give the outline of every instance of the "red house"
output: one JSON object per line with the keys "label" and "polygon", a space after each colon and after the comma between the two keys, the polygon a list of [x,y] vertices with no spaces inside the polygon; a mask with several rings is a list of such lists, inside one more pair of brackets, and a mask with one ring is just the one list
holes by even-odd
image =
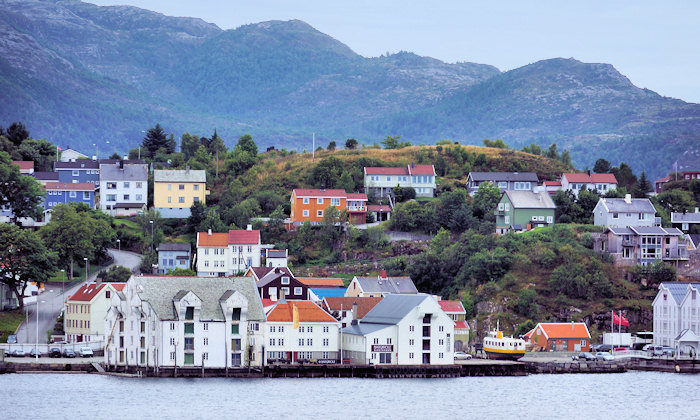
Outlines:
{"label": "red house", "polygon": [[534,344],[534,351],[560,351],[583,352],[590,351],[590,333],[585,323],[538,323],[536,327],[525,334],[524,338],[528,344]]}

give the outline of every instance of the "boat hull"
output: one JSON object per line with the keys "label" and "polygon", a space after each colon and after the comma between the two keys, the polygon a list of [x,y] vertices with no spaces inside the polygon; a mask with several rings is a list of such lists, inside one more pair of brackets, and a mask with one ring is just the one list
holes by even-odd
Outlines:
{"label": "boat hull", "polygon": [[507,352],[491,349],[484,348],[484,352],[486,353],[488,359],[497,360],[516,360],[524,356],[525,352],[515,351]]}

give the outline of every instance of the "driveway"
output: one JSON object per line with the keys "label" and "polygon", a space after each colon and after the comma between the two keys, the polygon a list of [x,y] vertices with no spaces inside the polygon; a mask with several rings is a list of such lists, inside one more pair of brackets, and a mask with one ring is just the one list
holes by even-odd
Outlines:
{"label": "driveway", "polygon": [[[66,285],[65,291],[62,290],[62,285],[58,283],[48,283],[43,293],[37,296],[37,300],[39,309],[38,314],[38,342],[37,339],[37,302],[25,305],[25,310],[28,318],[21,324],[17,332],[18,343],[30,344],[35,343],[47,343],[47,330],[52,329],[56,319],[62,310],[65,299],[73,294],[79,287],[87,282],[95,282],[97,273],[95,273],[85,281],[70,286]],[[125,251],[119,251],[115,249],[108,249],[115,262],[108,267],[115,265],[122,265],[132,270],[140,264],[143,255]]]}

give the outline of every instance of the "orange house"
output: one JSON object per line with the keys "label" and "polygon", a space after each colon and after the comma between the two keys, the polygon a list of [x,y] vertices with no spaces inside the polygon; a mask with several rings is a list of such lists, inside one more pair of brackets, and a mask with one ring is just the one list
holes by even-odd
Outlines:
{"label": "orange house", "polygon": [[533,351],[559,351],[586,352],[590,351],[590,334],[585,322],[572,323],[539,323],[523,337],[527,343],[533,343],[534,347]]}
{"label": "orange house", "polygon": [[322,222],[326,210],[329,206],[333,206],[342,212],[346,210],[348,217],[348,223],[355,224],[365,223],[367,208],[367,196],[363,193],[347,193],[343,190],[339,189],[294,189],[291,196],[291,211],[290,218],[292,227],[298,226],[304,222],[309,221],[313,224]]}

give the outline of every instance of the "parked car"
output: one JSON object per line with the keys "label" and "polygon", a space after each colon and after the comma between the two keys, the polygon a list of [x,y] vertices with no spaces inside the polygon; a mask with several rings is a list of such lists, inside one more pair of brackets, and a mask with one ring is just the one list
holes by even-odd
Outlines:
{"label": "parked car", "polygon": [[74,358],[76,357],[76,353],[73,349],[67,348],[63,350],[63,356],[67,358]]}
{"label": "parked car", "polygon": [[472,359],[472,355],[464,352],[459,351],[461,352],[455,352],[454,355],[454,360],[468,360]]}
{"label": "parked car", "polygon": [[654,345],[647,349],[647,352],[652,356],[662,356],[664,353],[664,347],[660,345]]}
{"label": "parked car", "polygon": [[596,360],[601,361],[612,361],[615,359],[614,358],[610,353],[606,352],[599,352],[597,353],[596,354]]}
{"label": "parked car", "polygon": [[12,356],[15,357],[25,357],[26,355],[26,353],[23,348],[17,348],[12,352]]}
{"label": "parked car", "polygon": [[671,347],[665,346],[662,349],[662,355],[672,357],[675,355],[675,349]]}
{"label": "parked car", "polygon": [[617,353],[618,352],[624,352],[628,351],[628,348],[624,347],[617,347],[612,350]]}
{"label": "parked car", "polygon": [[35,347],[33,348],[32,348],[29,354],[32,357],[36,357],[36,356],[40,357],[44,356],[43,355],[40,350],[39,350]]}
{"label": "parked car", "polygon": [[81,347],[78,352],[81,357],[93,357],[94,354],[92,349],[89,347]]}
{"label": "parked car", "polygon": [[582,352],[577,355],[572,356],[572,360],[576,360],[595,361],[597,356],[592,353],[588,352]]}
{"label": "parked car", "polygon": [[8,335],[7,339],[7,343],[10,344],[16,344],[17,342],[17,336],[13,334],[9,335]]}
{"label": "parked car", "polygon": [[61,353],[60,349],[56,347],[53,347],[49,349],[49,357],[54,358],[59,358],[61,357]]}

